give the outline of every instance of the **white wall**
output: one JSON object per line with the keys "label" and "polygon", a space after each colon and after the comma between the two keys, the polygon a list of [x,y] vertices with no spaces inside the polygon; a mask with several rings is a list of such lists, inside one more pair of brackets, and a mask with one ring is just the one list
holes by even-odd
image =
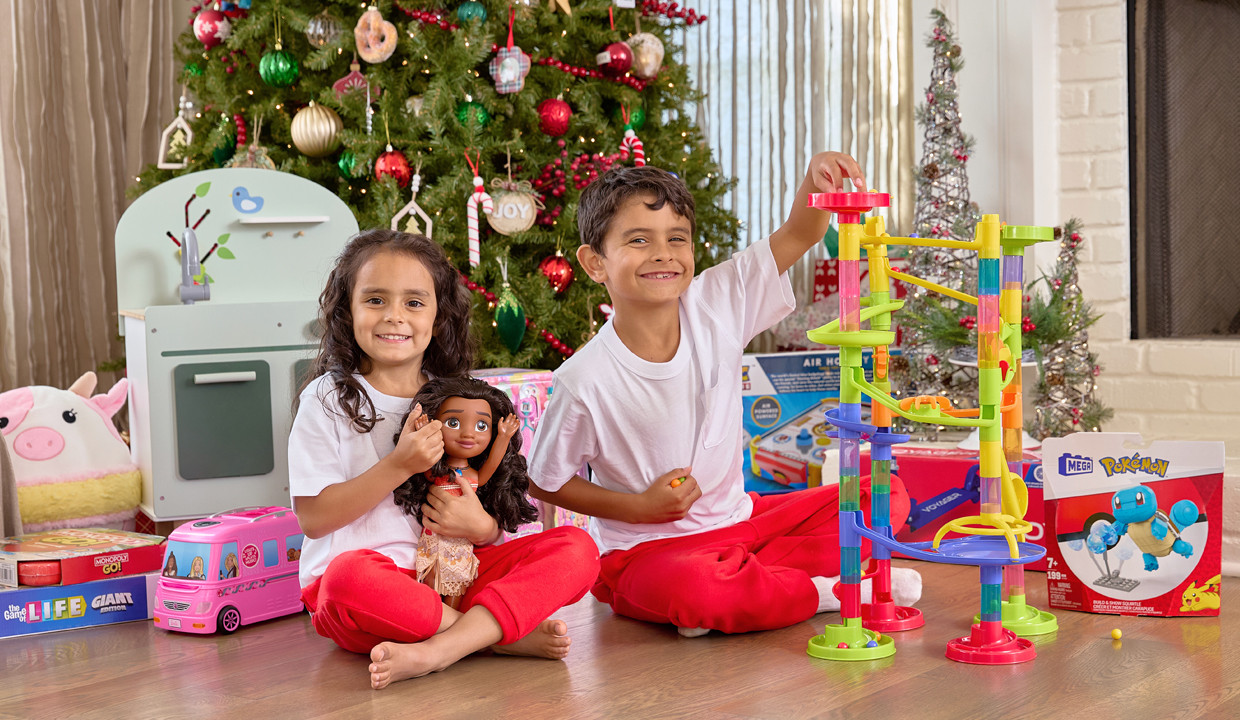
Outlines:
{"label": "white wall", "polygon": [[[1147,439],[1222,440],[1228,445],[1223,518],[1223,572],[1240,576],[1240,352],[1240,341],[1131,340],[1126,16],[1125,0],[912,0],[916,31],[913,85],[922,99],[933,59],[923,40],[930,28],[929,11],[937,5],[954,21],[966,66],[957,78],[964,130],[978,140],[969,162],[970,192],[983,212],[998,212],[1006,222],[1057,226],[1070,217],[1080,217],[1088,244],[1081,258],[1080,281],[1085,296],[1103,316],[1090,332],[1090,344],[1105,368],[1099,384],[1101,398],[1117,412],[1106,430],[1139,432]],[[1037,246],[1036,263],[1044,268],[1055,259],[1057,246]]]}
{"label": "white wall", "polygon": [[[971,197],[982,213],[999,213],[1002,220],[1016,224],[1055,225],[1062,223],[1058,200],[1058,169],[1052,159],[1056,151],[1054,74],[1056,57],[1052,43],[1037,40],[1054,36],[1055,26],[1054,4],[1044,0],[913,0],[915,100],[923,102],[934,58],[925,41],[933,25],[929,11],[938,6],[955,25],[955,37],[962,50],[964,67],[957,78],[962,130],[975,138],[976,144],[967,164]],[[1056,249],[1037,245],[1028,253],[1034,263],[1042,267],[1055,261]],[[918,128],[915,158],[921,159],[922,128]]]}
{"label": "white wall", "polygon": [[1060,0],[1056,3],[1058,71],[1057,80],[1059,136],[1058,157],[1061,211],[1082,218],[1088,244],[1079,275],[1084,296],[1104,315],[1091,332],[1090,342],[1106,369],[1099,382],[1101,396],[1117,413],[1107,430],[1140,432],[1147,439],[1222,440],[1228,445],[1224,500],[1223,523],[1223,573],[1240,576],[1240,495],[1235,487],[1240,473],[1240,371],[1240,340],[1131,340],[1130,282],[1126,16],[1124,0]]}

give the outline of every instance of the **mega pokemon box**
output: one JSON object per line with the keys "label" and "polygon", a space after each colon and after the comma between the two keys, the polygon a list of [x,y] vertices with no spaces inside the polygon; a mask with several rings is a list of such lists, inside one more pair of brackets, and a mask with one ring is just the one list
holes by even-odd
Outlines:
{"label": "mega pokemon box", "polygon": [[1224,448],[1223,442],[1156,441],[1147,447],[1135,433],[1080,433],[1043,442],[1049,605],[1054,608],[1123,615],[1175,616],[1218,615],[1220,606],[1221,536]]}

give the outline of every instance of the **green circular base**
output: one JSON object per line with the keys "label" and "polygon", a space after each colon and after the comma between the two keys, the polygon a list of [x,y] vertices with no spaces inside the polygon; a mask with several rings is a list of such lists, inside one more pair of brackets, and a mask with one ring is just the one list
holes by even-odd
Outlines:
{"label": "green circular base", "polygon": [[[889,635],[879,633],[861,628],[838,625],[826,625],[823,634],[810,639],[807,649],[808,654],[817,658],[841,661],[860,661],[880,659],[893,655],[896,651],[893,638]],[[870,641],[876,641],[876,647],[866,647]],[[842,642],[846,647],[840,647]]]}
{"label": "green circular base", "polygon": [[[1002,626],[1020,637],[1026,637],[1046,634],[1057,631],[1057,619],[1053,614],[1022,603],[1010,603],[1005,600],[1002,604]],[[974,623],[980,622],[980,615],[974,615]]]}

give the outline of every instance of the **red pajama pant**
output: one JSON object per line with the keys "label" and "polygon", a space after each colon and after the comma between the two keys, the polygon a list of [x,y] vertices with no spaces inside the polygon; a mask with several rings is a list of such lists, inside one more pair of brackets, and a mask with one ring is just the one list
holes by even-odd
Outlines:
{"label": "red pajama pant", "polygon": [[[416,580],[416,570],[400,568],[388,557],[371,550],[355,550],[334,557],[322,576],[301,591],[303,600],[312,614],[312,622],[317,632],[350,652],[367,653],[377,644],[384,641],[411,643],[425,640],[438,633],[443,611],[442,599],[432,588]],[[508,644],[525,636],[558,609],[583,597],[597,577],[599,564],[597,548],[590,536],[576,527],[561,527],[496,545],[474,548],[480,564],[478,577],[464,595],[459,608],[462,613],[474,606],[483,606],[496,618],[504,634],[498,644]]]}
{"label": "red pajama pant", "polygon": [[[630,549],[609,552],[602,558],[599,579],[591,591],[600,601],[610,604],[615,613],[641,620],[690,628],[702,627],[734,633],[787,627],[812,617],[818,608],[819,594],[810,577],[839,575],[840,562],[837,485],[784,494],[754,497],[752,518],[731,526],[699,534],[648,541]],[[893,531],[901,528],[909,510],[908,495],[898,478],[892,477],[891,508]],[[862,507],[869,522],[869,478],[862,481]],[[868,556],[868,543],[863,544],[863,556]]]}

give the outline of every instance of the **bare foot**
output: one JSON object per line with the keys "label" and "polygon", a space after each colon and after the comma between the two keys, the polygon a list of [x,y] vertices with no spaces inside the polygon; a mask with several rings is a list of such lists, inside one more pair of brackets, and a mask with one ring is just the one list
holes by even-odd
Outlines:
{"label": "bare foot", "polygon": [[508,645],[492,645],[490,649],[499,654],[546,658],[556,660],[563,660],[569,652],[571,641],[567,634],[567,625],[563,620],[555,619],[543,620],[539,626],[524,637]]}
{"label": "bare foot", "polygon": [[392,682],[418,677],[442,670],[452,662],[443,662],[426,643],[403,644],[391,642],[384,642],[375,646],[370,653],[372,662],[369,666],[372,689],[382,689]]}

